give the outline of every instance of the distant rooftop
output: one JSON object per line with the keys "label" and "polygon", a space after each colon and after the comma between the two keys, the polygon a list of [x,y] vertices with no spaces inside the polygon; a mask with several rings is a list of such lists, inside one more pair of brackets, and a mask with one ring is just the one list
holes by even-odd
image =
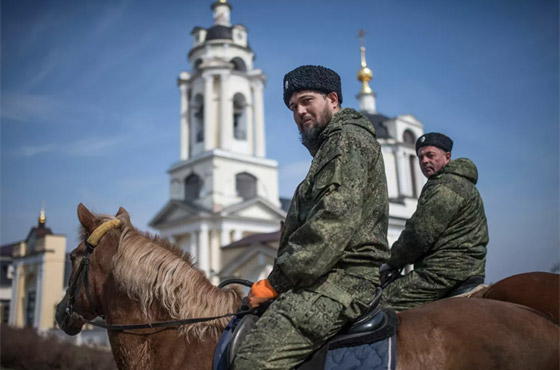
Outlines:
{"label": "distant rooftop", "polygon": [[264,233],[254,234],[241,239],[230,244],[222,248],[233,248],[247,246],[254,244],[264,244],[276,248],[274,245],[279,241],[280,237],[280,230],[270,233]]}

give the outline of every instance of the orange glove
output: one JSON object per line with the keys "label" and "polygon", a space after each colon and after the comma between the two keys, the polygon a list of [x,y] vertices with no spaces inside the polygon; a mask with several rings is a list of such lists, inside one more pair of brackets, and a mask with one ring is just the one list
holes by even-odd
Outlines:
{"label": "orange glove", "polygon": [[267,301],[275,298],[279,295],[266,278],[262,280],[258,281],[253,284],[250,291],[248,295],[248,301],[250,308],[254,308]]}

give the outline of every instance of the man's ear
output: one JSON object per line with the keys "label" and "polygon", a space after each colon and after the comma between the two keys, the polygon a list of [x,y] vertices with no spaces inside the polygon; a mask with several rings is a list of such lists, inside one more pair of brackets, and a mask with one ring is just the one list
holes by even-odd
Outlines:
{"label": "man's ear", "polygon": [[445,152],[445,157],[447,162],[449,162],[451,158],[451,152]]}
{"label": "man's ear", "polygon": [[336,92],[331,92],[327,94],[327,98],[329,102],[333,107],[337,107],[339,105],[339,101],[338,96]]}

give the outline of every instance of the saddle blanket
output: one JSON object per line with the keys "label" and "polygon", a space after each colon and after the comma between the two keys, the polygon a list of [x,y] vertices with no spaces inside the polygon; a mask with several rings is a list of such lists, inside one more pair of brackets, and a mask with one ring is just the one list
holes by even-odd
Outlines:
{"label": "saddle blanket", "polygon": [[335,349],[329,349],[324,369],[327,370],[395,370],[396,366],[396,334],[385,339],[372,343],[349,347],[343,347]]}
{"label": "saddle blanket", "polygon": [[[396,327],[389,337],[384,336],[379,340],[374,340],[370,344],[368,340],[361,340],[349,341],[342,346],[335,346],[329,347],[325,360],[324,370],[396,370]],[[232,338],[232,333],[240,319],[235,316],[230,322],[224,331],[219,341],[215,351],[213,362],[213,370],[228,370],[227,357],[227,352],[228,346]]]}

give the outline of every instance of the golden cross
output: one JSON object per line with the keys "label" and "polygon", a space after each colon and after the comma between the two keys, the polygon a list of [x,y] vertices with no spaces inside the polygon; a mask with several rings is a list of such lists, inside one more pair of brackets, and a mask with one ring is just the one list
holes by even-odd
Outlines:
{"label": "golden cross", "polygon": [[364,37],[366,34],[366,32],[362,29],[361,28],[358,32],[358,38],[360,39],[360,43],[363,48],[364,45]]}
{"label": "golden cross", "polygon": [[361,44],[360,48],[361,56],[361,63],[362,67],[366,67],[365,53],[364,38],[365,34],[366,36],[366,32],[362,29],[361,28],[358,32],[358,37],[360,40],[360,44]]}

